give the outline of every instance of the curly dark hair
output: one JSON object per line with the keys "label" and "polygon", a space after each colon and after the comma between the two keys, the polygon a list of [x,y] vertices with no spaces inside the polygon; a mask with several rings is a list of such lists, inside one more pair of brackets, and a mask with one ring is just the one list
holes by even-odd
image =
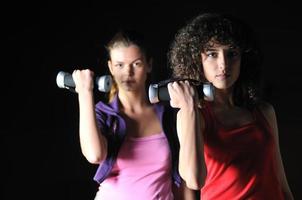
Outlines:
{"label": "curly dark hair", "polygon": [[201,52],[203,52],[209,48],[214,44],[227,45],[239,48],[242,56],[241,61],[241,68],[240,75],[234,86],[233,98],[236,105],[248,107],[255,104],[259,99],[260,95],[259,91],[260,85],[260,67],[262,63],[262,55],[260,51],[259,46],[254,33],[250,27],[242,21],[229,14],[209,13],[204,13],[195,17],[176,33],[174,40],[171,43],[168,53],[168,63],[174,78],[178,78],[193,79],[199,81],[206,81],[204,76],[201,58]]}

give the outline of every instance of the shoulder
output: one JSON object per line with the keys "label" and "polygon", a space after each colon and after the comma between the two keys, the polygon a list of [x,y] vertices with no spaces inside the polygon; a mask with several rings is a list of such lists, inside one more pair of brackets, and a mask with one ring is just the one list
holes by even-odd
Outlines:
{"label": "shoulder", "polygon": [[261,102],[256,106],[260,112],[261,112],[268,124],[272,129],[274,135],[276,135],[278,134],[277,121],[275,110],[273,106],[270,103],[266,102]]}
{"label": "shoulder", "polygon": [[269,121],[273,118],[275,118],[275,110],[273,106],[274,105],[272,105],[269,103],[265,101],[261,101],[261,102],[256,105],[256,106],[261,112],[268,121]]}
{"label": "shoulder", "polygon": [[99,101],[95,106],[95,111],[97,120],[103,121],[107,119],[108,117],[110,118],[112,116],[116,116],[118,115],[118,111],[117,108],[116,108],[110,104],[105,103],[101,101]]}
{"label": "shoulder", "polygon": [[109,106],[107,104],[102,101],[98,101],[95,106],[97,107],[95,108],[101,109],[106,106]]}
{"label": "shoulder", "polygon": [[117,109],[114,102],[106,103],[102,101],[98,101],[95,105],[95,107],[96,111],[100,111],[100,112],[102,111],[108,113],[108,112],[110,113],[115,111],[116,112],[118,108]]}
{"label": "shoulder", "polygon": [[110,106],[105,103],[101,101],[100,101],[95,104],[95,108],[96,112],[103,112]]}

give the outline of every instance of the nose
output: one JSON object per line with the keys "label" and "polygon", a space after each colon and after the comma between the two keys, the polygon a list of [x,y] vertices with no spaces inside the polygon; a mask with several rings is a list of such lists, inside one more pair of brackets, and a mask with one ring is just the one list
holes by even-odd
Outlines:
{"label": "nose", "polygon": [[130,65],[126,65],[125,70],[127,74],[127,75],[132,76],[134,74],[134,70],[132,65],[128,64]]}
{"label": "nose", "polygon": [[228,66],[228,62],[229,63],[227,55],[223,54],[222,53],[219,57],[218,61],[219,69],[223,71],[225,71]]}

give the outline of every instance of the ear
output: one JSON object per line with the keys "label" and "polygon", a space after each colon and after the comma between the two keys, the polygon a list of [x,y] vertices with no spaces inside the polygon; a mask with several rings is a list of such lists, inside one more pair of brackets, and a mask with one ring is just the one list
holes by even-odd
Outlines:
{"label": "ear", "polygon": [[113,75],[113,68],[112,63],[109,59],[107,62],[110,73]]}

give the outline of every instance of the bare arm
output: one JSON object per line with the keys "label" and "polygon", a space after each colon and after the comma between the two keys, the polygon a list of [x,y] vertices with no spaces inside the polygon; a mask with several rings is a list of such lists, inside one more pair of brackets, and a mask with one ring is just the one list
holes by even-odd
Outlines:
{"label": "bare arm", "polygon": [[93,72],[89,70],[75,70],[72,75],[76,85],[76,92],[78,93],[79,107],[79,133],[81,149],[83,154],[87,160],[91,163],[95,164],[99,164],[103,160],[104,160],[107,154],[107,141],[105,137],[101,133],[96,121],[95,107],[93,92]]}
{"label": "bare arm", "polygon": [[265,103],[267,104],[262,105],[261,108],[261,109],[273,131],[276,149],[277,166],[278,174],[280,182],[282,185],[283,192],[286,200],[293,200],[294,198],[291,191],[289,186],[287,180],[283,164],[280,150],[279,141],[278,129],[276,116],[274,108],[269,104]]}
{"label": "bare arm", "polygon": [[186,185],[186,184],[183,180],[182,183],[179,188],[174,183],[172,189],[173,190],[174,198],[176,200],[197,200],[198,197],[199,199],[197,191],[189,189]]}
{"label": "bare arm", "polygon": [[171,99],[170,103],[172,107],[180,108],[177,114],[177,129],[178,137],[180,142],[179,163],[179,171],[181,176],[185,181],[188,188],[195,190],[199,190],[203,185],[205,181],[206,173],[206,168],[204,158],[202,128],[203,130],[202,123],[201,114],[198,105],[198,99],[195,94],[196,94],[194,88],[190,86],[188,82],[179,82],[169,83],[168,88]]}

